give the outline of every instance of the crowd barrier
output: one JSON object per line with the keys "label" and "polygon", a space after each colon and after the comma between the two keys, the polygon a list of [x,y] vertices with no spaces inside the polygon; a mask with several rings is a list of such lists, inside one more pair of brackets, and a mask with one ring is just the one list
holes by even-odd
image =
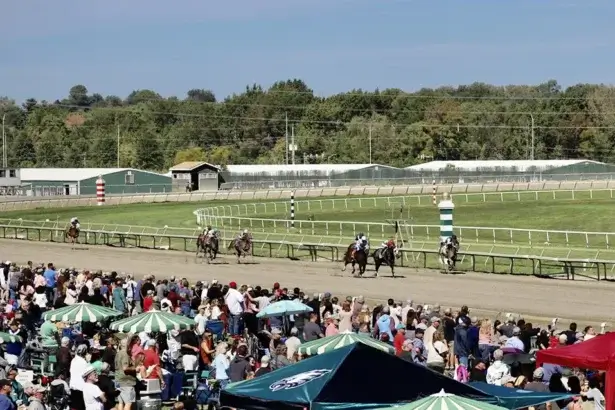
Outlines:
{"label": "crowd barrier", "polygon": [[[532,255],[518,255],[472,252],[460,252],[457,270],[464,271],[516,274],[528,274],[540,276],[558,276],[573,280],[579,276],[600,280],[608,279],[608,267],[615,265],[614,260],[556,258]],[[90,230],[82,230],[77,247],[85,245],[102,245],[126,248],[148,248],[168,250],[176,250],[196,253],[196,240],[195,236],[157,234],[143,234]],[[313,262],[324,261],[340,262],[347,248],[346,245],[317,243],[298,243],[255,240],[253,244],[253,256],[280,257],[292,259],[307,259]],[[56,242],[67,242],[64,229],[37,227],[0,225],[0,237],[4,239],[14,239]],[[400,249],[401,256],[397,261],[398,267],[421,268],[440,268],[440,264],[437,249]],[[220,249],[223,255],[226,251],[231,239],[222,237]],[[381,267],[383,274],[387,274],[389,267]]]}
{"label": "crowd barrier", "polygon": [[[252,191],[216,191],[206,192],[146,194],[128,195],[106,195],[106,206],[113,205],[143,203],[182,202],[195,202],[219,200],[272,200],[289,198],[293,191],[296,198],[310,198],[344,196],[393,196],[431,194],[433,187],[432,183],[422,185],[394,186],[370,186],[352,187],[287,189]],[[437,193],[449,192],[454,194],[465,193],[477,193],[519,191],[572,190],[605,189],[615,188],[615,181],[605,180],[603,181],[549,181],[522,183],[448,184],[437,185]],[[96,196],[60,196],[38,197],[18,197],[4,196],[0,202],[0,211],[22,210],[40,208],[97,206]]]}

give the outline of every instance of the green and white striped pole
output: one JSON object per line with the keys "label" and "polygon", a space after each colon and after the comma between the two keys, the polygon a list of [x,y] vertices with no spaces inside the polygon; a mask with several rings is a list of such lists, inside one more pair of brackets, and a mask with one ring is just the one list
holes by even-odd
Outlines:
{"label": "green and white striped pole", "polygon": [[443,195],[443,199],[438,203],[440,222],[440,241],[444,242],[446,238],[452,237],[453,233],[453,216],[454,204],[446,192]]}

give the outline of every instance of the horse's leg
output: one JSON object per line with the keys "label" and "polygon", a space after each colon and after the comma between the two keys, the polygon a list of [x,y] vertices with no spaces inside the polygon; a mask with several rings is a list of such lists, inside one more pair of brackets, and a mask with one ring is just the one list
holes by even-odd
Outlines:
{"label": "horse's leg", "polygon": [[354,276],[355,272],[355,263],[356,263],[353,259],[352,264],[352,273]]}

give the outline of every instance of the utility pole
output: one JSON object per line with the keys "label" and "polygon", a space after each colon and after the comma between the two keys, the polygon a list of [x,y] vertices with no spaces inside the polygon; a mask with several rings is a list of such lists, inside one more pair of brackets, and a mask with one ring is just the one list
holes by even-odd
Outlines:
{"label": "utility pole", "polygon": [[534,160],[535,148],[535,125],[534,118],[532,113],[530,113],[531,123],[531,143],[530,160]]}
{"label": "utility pole", "polygon": [[531,112],[530,114],[530,118],[532,122],[530,128],[531,143],[530,148],[530,160],[534,161],[534,116]]}
{"label": "utility pole", "polygon": [[286,146],[285,153],[285,162],[287,166],[289,162],[289,157],[288,152],[289,148],[288,135],[289,137],[288,128],[288,116],[286,112],[285,115],[285,148]]}
{"label": "utility pole", "polygon": [[292,158],[292,165],[295,165],[295,153],[296,149],[294,137],[295,137],[294,132],[294,124],[291,128],[291,140]]}
{"label": "utility pole", "polygon": [[2,152],[3,168],[6,169],[7,167],[7,155],[6,140],[5,127],[5,123],[6,113],[4,113],[2,117]]}
{"label": "utility pole", "polygon": [[372,162],[372,126],[370,122],[369,127],[369,163],[371,166]]}
{"label": "utility pole", "polygon": [[117,124],[117,168],[120,168],[120,126],[121,125]]}

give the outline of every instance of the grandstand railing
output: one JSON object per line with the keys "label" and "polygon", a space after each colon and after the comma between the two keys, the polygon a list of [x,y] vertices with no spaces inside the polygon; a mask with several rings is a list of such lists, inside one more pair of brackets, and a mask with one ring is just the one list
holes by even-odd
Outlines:
{"label": "grandstand railing", "polygon": [[[608,279],[608,268],[615,265],[615,260],[556,258],[533,255],[508,255],[491,253],[469,252],[460,252],[458,266],[459,270],[482,271],[492,273],[525,274],[551,276],[555,275],[569,279],[574,279],[579,276],[600,280]],[[147,248],[196,252],[195,237],[183,235],[122,233],[109,231],[83,230],[78,246],[89,245],[103,245],[130,248]],[[253,245],[253,256],[280,257],[295,259],[308,259],[314,262],[323,261],[339,262],[347,247],[339,244],[307,243],[293,243],[289,242],[254,240]],[[0,225],[0,238],[58,242],[66,242],[65,229],[55,227],[40,227]],[[402,257],[397,259],[400,267],[439,268],[438,251],[433,249],[401,249]],[[223,238],[220,249],[223,254],[227,248],[228,238]],[[389,268],[383,267],[381,273],[386,274]],[[480,263],[480,259],[485,259],[485,263]]]}

